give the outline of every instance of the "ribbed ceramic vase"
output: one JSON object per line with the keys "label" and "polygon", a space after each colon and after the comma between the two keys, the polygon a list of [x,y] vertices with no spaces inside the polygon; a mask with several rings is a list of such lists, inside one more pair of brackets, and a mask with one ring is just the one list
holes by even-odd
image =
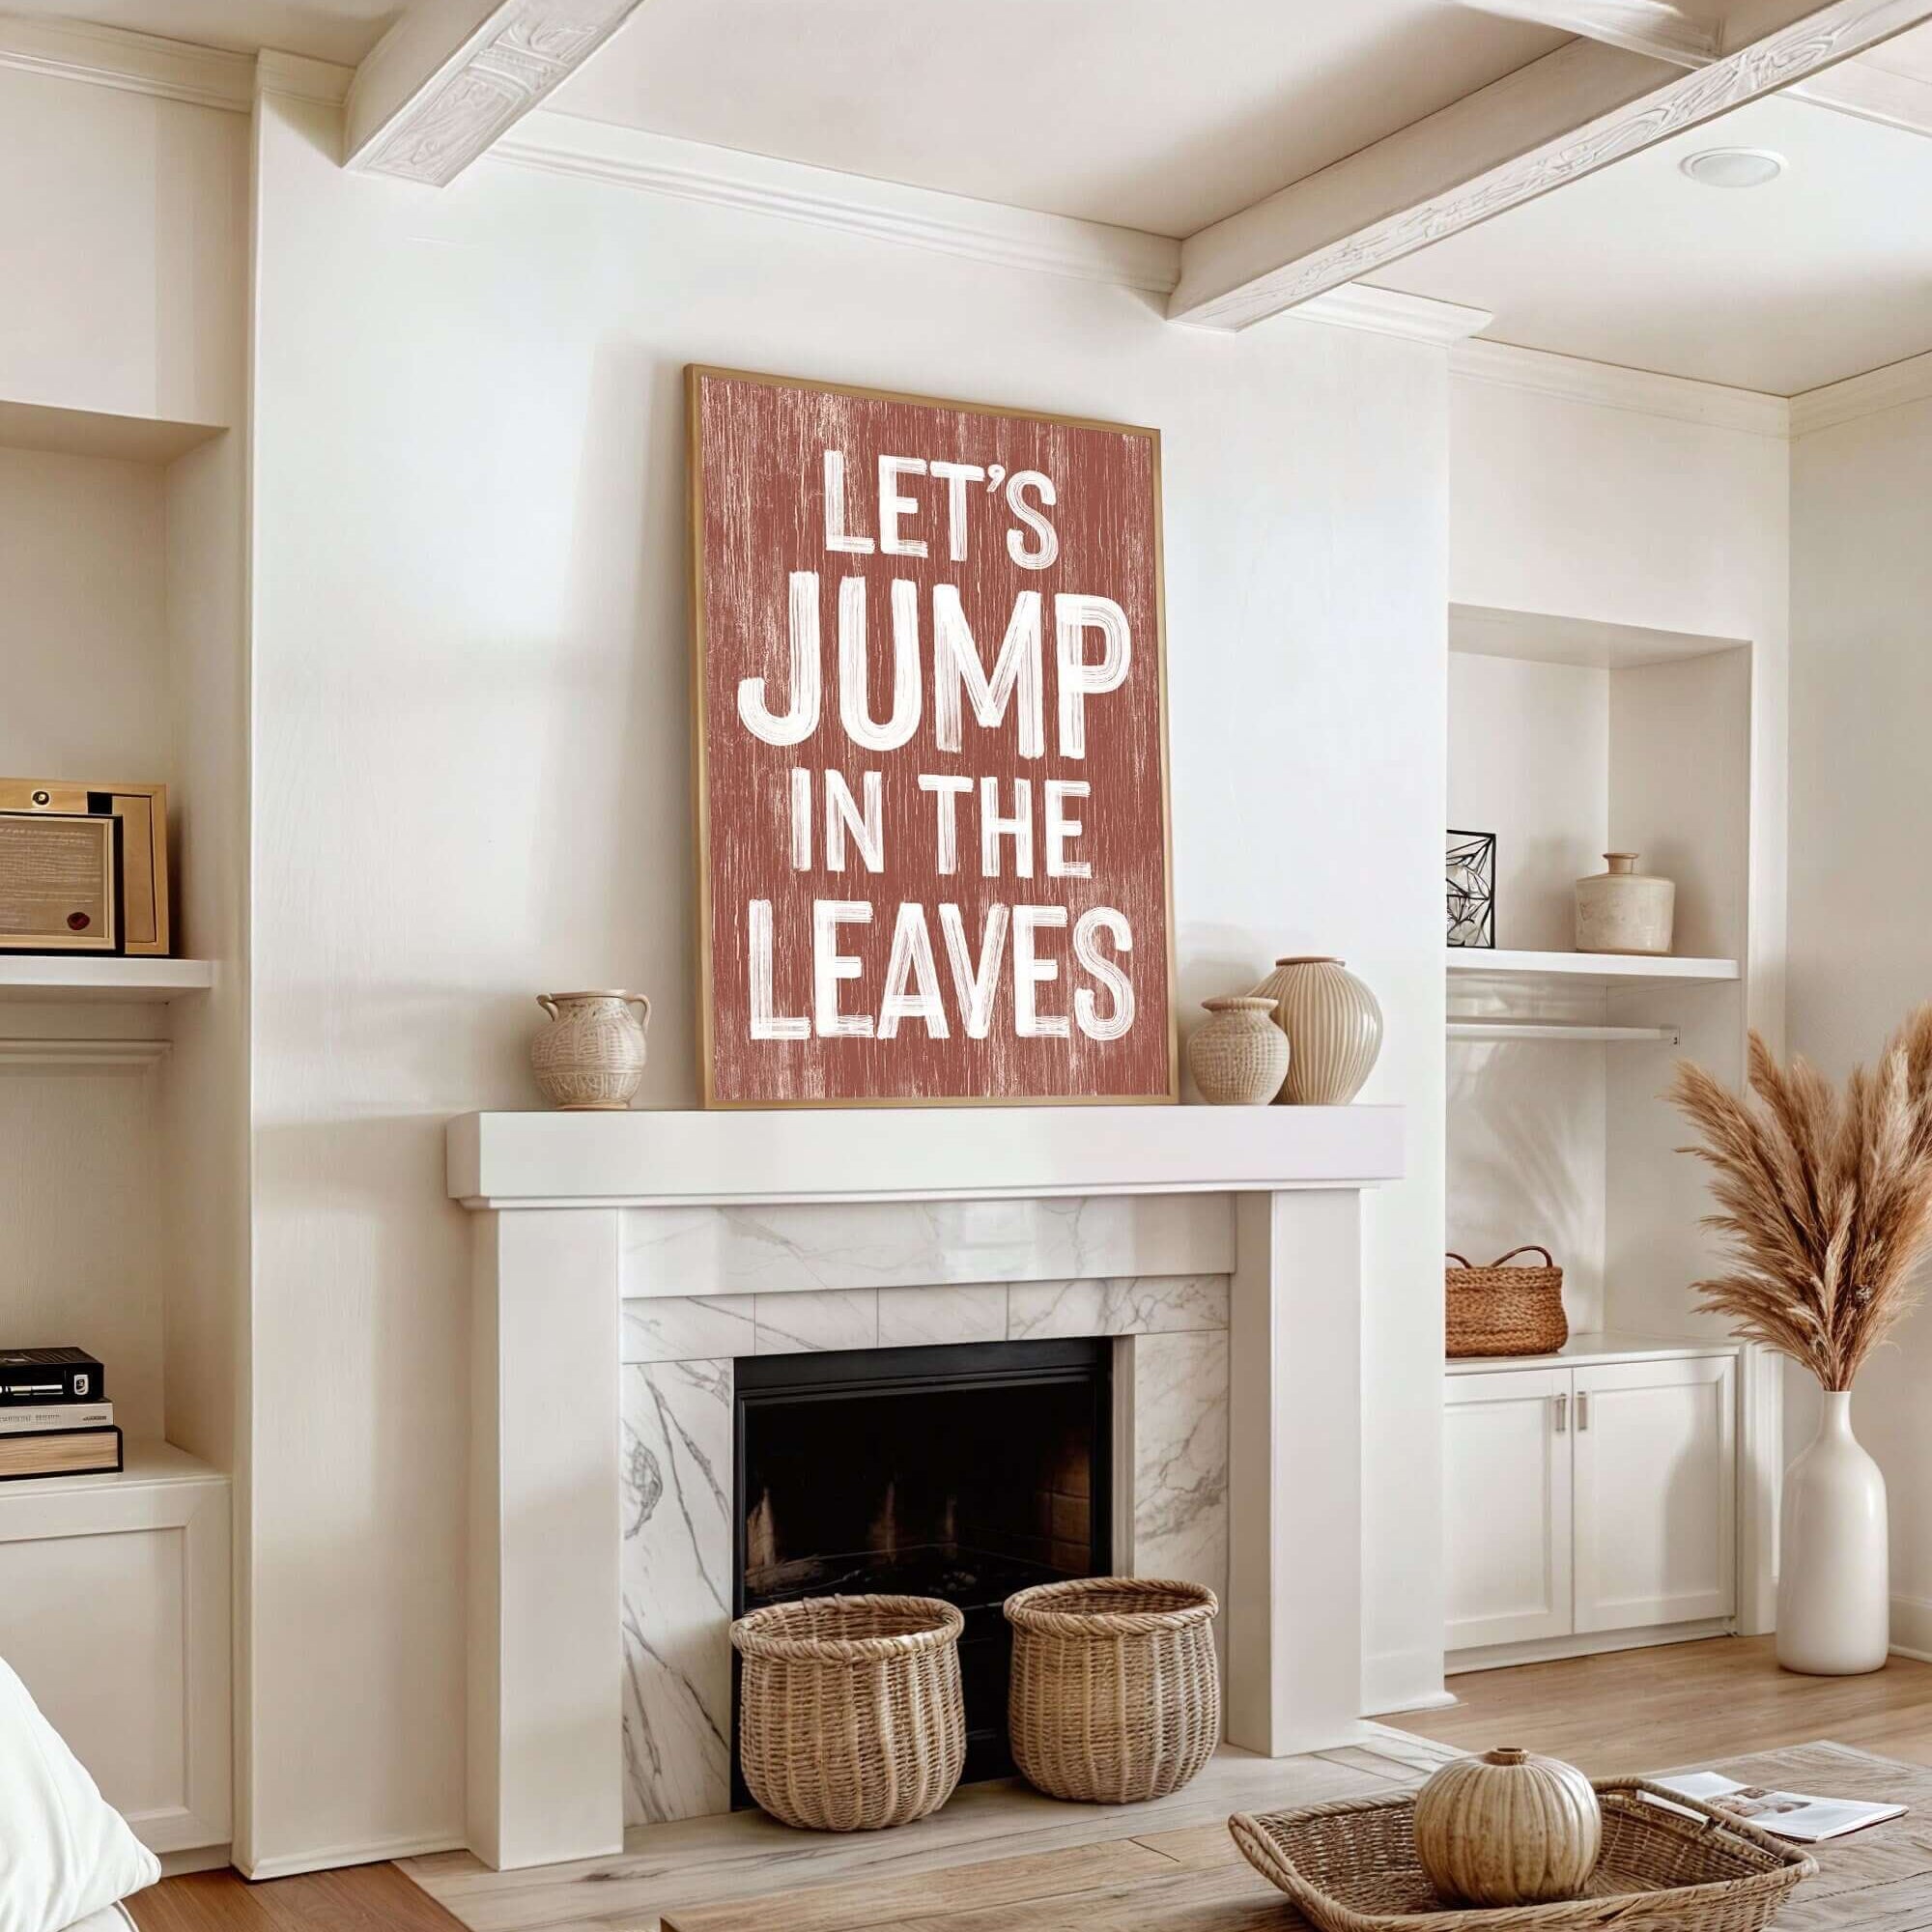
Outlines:
{"label": "ribbed ceramic vase", "polygon": [[1383,1019],[1378,1001],[1365,983],[1346,970],[1343,960],[1324,956],[1292,956],[1277,960],[1275,970],[1254,989],[1256,995],[1275,999],[1277,1020],[1291,1046],[1289,1069],[1276,1100],[1278,1104],[1339,1105],[1352,1100],[1374,1068],[1382,1042]]}
{"label": "ribbed ceramic vase", "polygon": [[1804,1674],[1846,1675],[1874,1672],[1886,1664],[1889,1646],[1889,1561],[1887,1494],[1883,1472],[1852,1434],[1850,1392],[1827,1392],[1819,1432],[1785,1473],[1782,1497],[1776,1654],[1782,1667]]}
{"label": "ribbed ceramic vase", "polygon": [[1216,1105],[1264,1105],[1275,1099],[1290,1065],[1290,1044],[1274,1018],[1274,1001],[1264,996],[1221,996],[1202,1003],[1212,1017],[1192,1035],[1187,1045],[1187,1061],[1204,1102]]}
{"label": "ribbed ceramic vase", "polygon": [[625,1110],[640,1086],[646,1064],[649,999],[618,989],[537,995],[550,1022],[531,1038],[530,1063],[541,1091],[561,1111]]}

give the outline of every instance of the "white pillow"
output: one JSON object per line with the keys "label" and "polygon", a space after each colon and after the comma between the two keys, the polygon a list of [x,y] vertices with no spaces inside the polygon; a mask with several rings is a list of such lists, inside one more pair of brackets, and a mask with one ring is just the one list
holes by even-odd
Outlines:
{"label": "white pillow", "polygon": [[159,1862],[100,1796],[92,1778],[41,1713],[16,1674],[0,1659],[0,1932],[59,1932],[158,1880]]}

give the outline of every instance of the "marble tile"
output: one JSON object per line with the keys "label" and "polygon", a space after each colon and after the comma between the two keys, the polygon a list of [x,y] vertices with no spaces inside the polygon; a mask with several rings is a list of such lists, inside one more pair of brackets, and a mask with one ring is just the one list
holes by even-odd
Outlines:
{"label": "marble tile", "polygon": [[621,1448],[624,1509],[621,1567],[625,1812],[627,1823],[660,1822],[722,1811],[729,1805],[731,1657],[728,1635],[733,1526],[731,1520],[733,1378],[730,1360],[632,1365],[622,1370]]}
{"label": "marble tile", "polygon": [[1170,1577],[1208,1585],[1226,1598],[1228,1562],[1229,1411],[1229,1337],[1224,1333],[1141,1335],[1132,1343],[1133,1490],[1133,1567],[1136,1574]]}
{"label": "marble tile", "polygon": [[640,1208],[624,1210],[620,1225],[620,1274],[625,1297],[1051,1280],[1081,1277],[1228,1272],[1234,1265],[1233,1208],[1230,1197],[1206,1194],[1047,1200],[827,1204],[723,1208]]}
{"label": "marble tile", "polygon": [[623,1303],[620,1344],[624,1363],[637,1363],[728,1358],[754,1353],[753,1296],[742,1294],[696,1297],[663,1296],[634,1299]]}
{"label": "marble tile", "polygon": [[760,1294],[754,1296],[755,1352],[760,1355],[874,1348],[878,1343],[878,1293],[873,1289]]}
{"label": "marble tile", "polygon": [[1009,1340],[1227,1329],[1229,1319],[1229,1281],[1226,1275],[1185,1274],[1081,1279],[1012,1285],[1009,1294]]}
{"label": "marble tile", "polygon": [[908,1287],[881,1290],[878,1295],[878,1346],[885,1348],[1005,1341],[1007,1335],[1009,1288],[999,1285]]}

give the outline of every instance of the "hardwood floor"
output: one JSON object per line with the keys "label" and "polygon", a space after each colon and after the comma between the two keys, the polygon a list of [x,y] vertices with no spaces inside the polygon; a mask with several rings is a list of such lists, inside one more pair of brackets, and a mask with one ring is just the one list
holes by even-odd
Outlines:
{"label": "hardwood floor", "polygon": [[[1383,1720],[1414,1735],[1468,1749],[1517,1742],[1571,1759],[1595,1775],[1725,1759],[1824,1739],[1932,1767],[1932,1666],[1898,1659],[1871,1677],[1819,1680],[1778,1672],[1770,1639],[1717,1640],[1454,1677],[1459,1707]],[[930,1825],[963,1841],[949,1854],[909,1858],[914,1840],[895,1834],[834,1850],[826,1883],[785,1898],[797,1932],[828,1932],[851,1917],[860,1878],[898,1928],[913,1928],[952,1905],[942,1932],[998,1932],[1024,1918],[1030,1932],[1102,1932],[1137,1927],[1190,1932],[1202,1911],[1217,1932],[1240,1932],[1251,1901],[1257,1923],[1284,1932],[1279,1900],[1253,1896],[1252,1874],[1233,1864],[1215,1803],[1167,1818],[1081,1812],[1075,1831],[1044,1819],[1023,1821],[1048,1837],[1013,1830],[1004,1859],[973,1821],[989,1799],[965,1792]],[[668,1871],[639,1848],[618,1860],[499,1877],[459,1855],[417,1861],[425,1877],[466,1916],[460,1921],[391,1864],[248,1885],[231,1872],[164,1881],[130,1906],[143,1932],[459,1932],[465,1920],[511,1931],[539,1924],[655,1927]],[[772,1896],[743,1865],[713,1906],[690,1902],[671,1919],[681,1932],[728,1932],[764,1923]],[[653,1852],[681,1833],[696,1838],[733,1832],[733,1821],[717,1820],[647,1833]],[[1359,1772],[1376,1782],[1369,1754],[1332,1753],[1326,1773]],[[1147,1915],[1171,1885],[1175,1918]],[[809,1882],[794,1858],[783,1890]],[[762,1823],[740,1814],[741,1829],[754,1833]],[[869,1859],[874,1869],[840,1868]]]}
{"label": "hardwood floor", "polygon": [[250,1884],[231,1869],[168,1879],[129,1901],[128,1909],[142,1932],[463,1932],[460,1922],[389,1862]]}
{"label": "hardwood floor", "polygon": [[1894,1657],[1883,1671],[1850,1679],[1803,1677],[1777,1670],[1771,1638],[1723,1638],[1451,1677],[1448,1688],[1463,1701],[1456,1709],[1387,1718],[1389,1725],[1473,1750],[1514,1743],[1568,1759],[1594,1776],[1662,1768],[1827,1739],[1909,1762],[1932,1765],[1932,1666]]}

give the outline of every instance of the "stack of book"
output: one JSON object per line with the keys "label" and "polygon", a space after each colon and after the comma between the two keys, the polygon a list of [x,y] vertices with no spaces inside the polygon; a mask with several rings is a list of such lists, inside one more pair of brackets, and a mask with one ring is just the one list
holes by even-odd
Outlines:
{"label": "stack of book", "polygon": [[102,1364],[75,1347],[0,1350],[0,1481],[119,1471],[123,1465],[122,1431],[114,1425],[112,1402],[106,1401]]}

